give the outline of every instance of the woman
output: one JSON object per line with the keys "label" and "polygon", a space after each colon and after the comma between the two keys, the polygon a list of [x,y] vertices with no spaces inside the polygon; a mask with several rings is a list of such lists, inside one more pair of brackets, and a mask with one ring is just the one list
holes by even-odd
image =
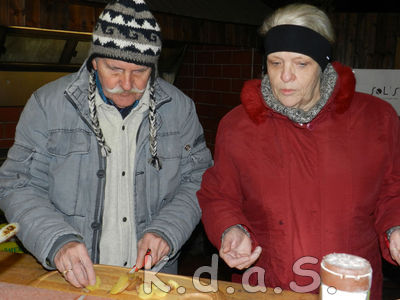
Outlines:
{"label": "woman", "polygon": [[[250,283],[304,292],[318,292],[320,263],[323,256],[335,252],[354,254],[368,259],[373,267],[373,279],[371,299],[381,299],[382,277],[380,251],[385,259],[394,264],[400,263],[400,173],[400,130],[398,116],[389,104],[372,96],[355,92],[355,79],[351,69],[331,60],[331,46],[334,41],[332,26],[326,14],[314,6],[302,4],[293,4],[278,10],[264,22],[261,31],[264,35],[267,75],[261,80],[251,80],[244,85],[241,95],[242,104],[226,115],[220,123],[216,140],[215,165],[204,174],[201,190],[197,193],[203,213],[203,221],[208,237],[220,251],[220,256],[231,268],[246,269],[254,263],[265,270],[264,283],[258,275],[250,277]],[[389,243],[385,242],[389,234]]]}

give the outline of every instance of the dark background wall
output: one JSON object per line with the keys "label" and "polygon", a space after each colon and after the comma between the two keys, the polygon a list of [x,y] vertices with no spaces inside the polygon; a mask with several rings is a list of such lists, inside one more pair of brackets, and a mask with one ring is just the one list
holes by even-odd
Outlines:
{"label": "dark background wall", "polygon": [[[222,116],[232,108],[240,103],[239,94],[244,81],[261,76],[261,43],[257,33],[257,26],[208,20],[163,13],[155,13],[162,28],[164,40],[187,44],[185,56],[176,76],[175,84],[195,100],[200,119],[205,131],[208,145],[213,149],[217,125]],[[355,68],[389,69],[400,68],[400,13],[380,12],[331,12],[330,16],[335,28],[337,39],[334,49],[335,58],[343,63]],[[86,32],[91,32],[98,16],[104,7],[102,3],[83,1],[49,0],[2,0],[0,4],[0,24],[6,26],[20,26]],[[21,105],[15,106],[0,107],[0,148],[8,148],[13,142],[13,134],[21,109]]]}

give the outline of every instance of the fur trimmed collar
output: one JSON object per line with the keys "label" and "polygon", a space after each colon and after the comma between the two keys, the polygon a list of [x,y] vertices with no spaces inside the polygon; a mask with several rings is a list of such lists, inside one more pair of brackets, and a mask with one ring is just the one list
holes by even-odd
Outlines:
{"label": "fur trimmed collar", "polygon": [[[338,113],[343,113],[348,109],[355,92],[355,77],[350,67],[345,66],[337,62],[333,62],[332,65],[337,73],[338,77],[334,90],[326,106],[333,106],[335,111]],[[266,105],[261,92],[261,79],[255,79],[245,82],[241,94],[241,101],[250,118],[257,124],[259,124],[265,121],[268,114],[269,114],[273,111]]]}

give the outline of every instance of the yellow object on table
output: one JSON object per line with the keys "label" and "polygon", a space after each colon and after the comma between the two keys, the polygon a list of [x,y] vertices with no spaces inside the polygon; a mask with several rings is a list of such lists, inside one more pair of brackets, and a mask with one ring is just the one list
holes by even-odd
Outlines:
{"label": "yellow object on table", "polygon": [[[24,253],[20,246],[17,243],[15,238],[13,236],[9,241],[2,243],[0,243],[0,251],[5,252],[20,253]],[[5,223],[2,223],[4,224],[0,224],[0,229],[9,224]]]}
{"label": "yellow object on table", "polygon": [[10,242],[5,242],[0,244],[0,251],[5,252],[20,253],[24,253],[17,243],[14,241],[8,241]]}

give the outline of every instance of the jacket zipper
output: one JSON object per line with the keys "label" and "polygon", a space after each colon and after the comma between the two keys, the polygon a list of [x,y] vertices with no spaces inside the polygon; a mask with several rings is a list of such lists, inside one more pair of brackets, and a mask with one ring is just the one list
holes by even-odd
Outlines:
{"label": "jacket zipper", "polygon": [[[96,264],[99,263],[99,245],[101,234],[101,226],[100,226],[103,214],[105,186],[106,179],[104,176],[104,180],[103,184],[98,184],[95,209],[94,216],[94,220],[92,224],[95,228],[92,227],[93,231],[92,244],[92,251],[91,256],[92,262]],[[94,133],[92,126],[82,114],[78,107],[69,95],[65,91],[64,94],[69,102],[70,102],[79,115],[80,117],[93,133]],[[97,142],[98,148],[99,164],[99,168],[105,171],[106,169],[106,159],[102,157],[101,152],[100,146]]]}
{"label": "jacket zipper", "polygon": [[[136,186],[137,188],[136,179],[137,161],[137,157],[136,153],[138,153],[143,150],[142,149],[146,143],[144,138],[142,145],[141,143],[136,149],[135,158],[135,164],[133,174],[135,179],[134,188],[134,193],[136,196]],[[144,122],[147,122],[149,117],[149,113],[147,113],[143,118],[143,119],[139,125],[136,137],[136,145],[138,146],[139,137],[143,126],[144,126]],[[149,201],[146,201],[146,206],[149,220],[148,221],[150,224],[151,220],[151,210]],[[156,105],[156,110],[164,104],[170,102],[172,98],[168,98],[168,100],[163,101]],[[134,204],[135,206],[135,214],[137,214],[136,203],[136,200]],[[135,217],[136,221],[137,219],[137,215]],[[139,233],[137,232],[137,236],[139,236]],[[144,175],[145,177],[146,175],[146,171]],[[137,226],[136,229],[137,230]]]}

